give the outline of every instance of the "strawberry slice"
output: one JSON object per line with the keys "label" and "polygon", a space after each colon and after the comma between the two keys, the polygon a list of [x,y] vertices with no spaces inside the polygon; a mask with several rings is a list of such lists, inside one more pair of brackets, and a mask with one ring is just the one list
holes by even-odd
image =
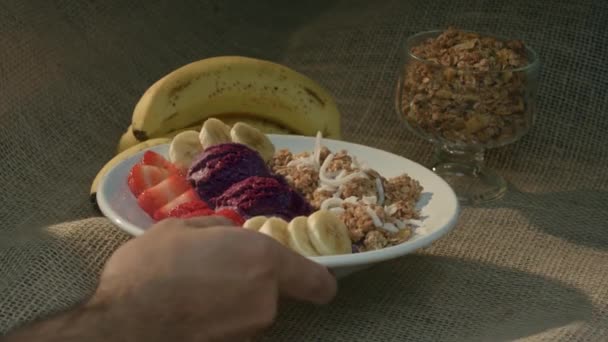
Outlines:
{"label": "strawberry slice", "polygon": [[153,218],[158,221],[159,221],[170,216],[175,217],[179,217],[179,215],[171,215],[172,211],[180,207],[184,204],[196,203],[200,203],[199,208],[208,208],[205,202],[201,201],[196,191],[192,188],[185,192],[162,207],[153,213]]}
{"label": "strawberry slice", "polygon": [[204,201],[200,200],[197,200],[183,203],[174,208],[168,213],[167,217],[178,217],[180,218],[195,211],[201,210],[205,210],[209,209],[208,205]]}
{"label": "strawberry slice", "polygon": [[144,153],[142,160],[142,163],[146,165],[151,165],[159,167],[166,170],[171,174],[181,174],[180,170],[176,166],[159,154],[153,151],[149,150]]}
{"label": "strawberry slice", "polygon": [[199,209],[182,215],[181,218],[185,219],[194,217],[205,216],[209,216],[214,215],[214,211],[210,209]]}
{"label": "strawberry slice", "polygon": [[151,216],[153,216],[154,212],[167,204],[185,192],[191,189],[190,185],[184,177],[179,175],[170,175],[170,176],[156,185],[144,191],[138,196],[138,205]]}
{"label": "strawberry slice", "polygon": [[148,165],[136,164],[131,170],[127,179],[128,185],[132,193],[137,197],[144,191],[154,186],[162,181],[167,178],[168,172],[161,168],[154,166]]}
{"label": "strawberry slice", "polygon": [[243,225],[245,221],[239,213],[232,209],[228,208],[224,208],[216,210],[214,215],[221,216],[222,216],[231,220],[234,224],[238,226],[242,226]]}

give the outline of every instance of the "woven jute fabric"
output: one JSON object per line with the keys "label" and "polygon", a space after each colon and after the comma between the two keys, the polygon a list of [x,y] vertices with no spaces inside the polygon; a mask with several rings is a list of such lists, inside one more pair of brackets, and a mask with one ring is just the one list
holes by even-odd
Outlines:
{"label": "woven jute fabric", "polygon": [[393,110],[395,80],[406,36],[416,32],[453,25],[523,39],[539,53],[543,63],[538,102],[539,111],[533,130],[519,142],[487,153],[487,163],[510,181],[510,192],[501,201],[464,208],[457,229],[423,251],[381,264],[342,280],[338,297],[330,306],[316,307],[298,303],[284,303],[275,326],[262,336],[263,341],[497,341],[522,339],[532,341],[608,341],[608,29],[608,2],[601,0],[557,1],[500,0],[289,1],[22,1],[0,0],[0,332],[80,302],[95,288],[97,276],[109,254],[130,238],[93,210],[88,201],[88,188],[97,171],[112,156],[119,138],[130,122],[133,106],[148,86],[175,68],[192,61],[216,55],[243,55],[278,61],[310,76],[332,91],[343,114],[344,139],[387,150],[428,165],[433,147],[407,131]]}

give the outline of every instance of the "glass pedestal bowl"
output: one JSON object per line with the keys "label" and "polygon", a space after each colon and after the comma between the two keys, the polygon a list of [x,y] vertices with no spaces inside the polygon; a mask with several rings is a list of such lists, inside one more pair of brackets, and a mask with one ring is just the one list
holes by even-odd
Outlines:
{"label": "glass pedestal bowl", "polygon": [[[435,144],[435,161],[432,169],[450,184],[463,204],[472,204],[500,198],[507,191],[507,183],[503,177],[484,166],[484,152],[488,149],[503,146],[514,142],[527,133],[533,124],[536,108],[536,94],[538,85],[539,63],[536,53],[521,42],[464,31],[463,35],[471,38],[454,46],[448,41],[450,36],[442,31],[429,31],[416,34],[408,38],[398,79],[395,104],[397,113],[410,130],[425,139]],[[510,61],[509,47],[521,52],[524,60]],[[480,50],[479,44],[497,44],[495,54]],[[452,56],[448,51],[444,46],[451,46]],[[431,41],[443,40],[431,46]],[[496,60],[501,58],[504,63],[500,65]],[[510,68],[509,63],[516,65]]]}

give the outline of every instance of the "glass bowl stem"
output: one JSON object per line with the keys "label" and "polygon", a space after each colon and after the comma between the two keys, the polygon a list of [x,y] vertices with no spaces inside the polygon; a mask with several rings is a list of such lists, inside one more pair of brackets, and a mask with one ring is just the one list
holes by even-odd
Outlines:
{"label": "glass bowl stem", "polygon": [[484,148],[477,146],[456,147],[443,144],[436,144],[435,149],[435,160],[432,170],[439,175],[453,187],[458,197],[462,204],[474,204],[492,200],[498,199],[504,195],[507,189],[507,183],[505,179],[490,169],[486,168],[484,162]]}

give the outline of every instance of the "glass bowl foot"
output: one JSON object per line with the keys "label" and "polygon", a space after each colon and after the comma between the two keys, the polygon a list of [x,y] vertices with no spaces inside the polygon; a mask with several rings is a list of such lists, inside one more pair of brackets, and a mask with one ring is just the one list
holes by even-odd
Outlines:
{"label": "glass bowl foot", "polygon": [[482,167],[453,163],[443,163],[435,165],[432,170],[444,179],[454,190],[459,200],[463,204],[477,204],[501,198],[505,193],[507,189],[507,182],[500,175],[489,169]]}
{"label": "glass bowl foot", "polygon": [[445,147],[439,147],[436,151],[436,157],[437,161],[431,169],[446,181],[454,190],[459,200],[463,204],[477,204],[494,200],[501,198],[507,192],[507,183],[504,178],[492,170],[487,168],[483,164],[483,150],[460,149],[456,150]]}

